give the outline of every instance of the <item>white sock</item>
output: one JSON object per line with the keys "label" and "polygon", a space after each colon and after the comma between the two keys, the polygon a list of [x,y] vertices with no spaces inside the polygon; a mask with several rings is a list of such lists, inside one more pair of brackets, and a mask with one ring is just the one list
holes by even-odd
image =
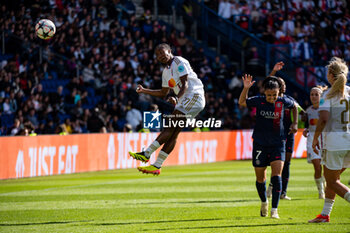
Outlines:
{"label": "white sock", "polygon": [[271,208],[271,213],[273,211],[277,211],[277,208]]}
{"label": "white sock", "polygon": [[160,168],[162,165],[164,161],[165,161],[169,154],[168,154],[165,152],[161,150],[159,153],[155,163],[153,165],[156,167]]}
{"label": "white sock", "polygon": [[350,192],[349,190],[346,194],[345,192],[344,198],[346,201],[350,202]]}
{"label": "white sock", "polygon": [[318,190],[320,194],[323,193],[324,193],[324,191],[323,178],[321,177],[317,179],[315,179],[315,180]]}
{"label": "white sock", "polygon": [[160,146],[159,142],[155,140],[145,151],[146,158],[147,157],[149,158],[153,152],[157,150]]}
{"label": "white sock", "polygon": [[325,198],[324,206],[322,211],[321,214],[321,215],[325,216],[329,216],[332,210],[333,205],[335,201],[335,200],[327,198]]}

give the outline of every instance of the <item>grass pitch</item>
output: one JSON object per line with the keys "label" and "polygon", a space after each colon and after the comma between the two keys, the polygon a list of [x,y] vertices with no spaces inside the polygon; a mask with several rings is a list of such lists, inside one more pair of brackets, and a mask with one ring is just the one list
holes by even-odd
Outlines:
{"label": "grass pitch", "polygon": [[[308,164],[305,159],[293,159],[291,167],[291,175],[288,193],[292,201],[281,200],[279,207],[280,220],[259,217],[260,203],[255,187],[255,178],[251,161],[233,161],[208,164],[168,167],[164,167],[159,177],[140,173],[135,169],[119,170],[33,178],[0,181],[0,232],[153,232],[157,231],[164,232],[350,232],[350,204],[337,196],[331,216],[331,223],[310,224],[306,223],[322,211],[323,201],[318,199],[318,193],[314,182],[312,165]],[[347,184],[350,178],[350,171],[345,171],[342,176],[342,181]]]}

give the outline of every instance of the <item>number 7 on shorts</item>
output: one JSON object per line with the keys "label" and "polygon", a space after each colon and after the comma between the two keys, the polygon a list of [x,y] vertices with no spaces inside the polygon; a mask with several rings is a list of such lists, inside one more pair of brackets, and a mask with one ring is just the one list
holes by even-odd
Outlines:
{"label": "number 7 on shorts", "polygon": [[258,160],[259,157],[262,152],[261,150],[256,150],[257,154],[255,159]]}

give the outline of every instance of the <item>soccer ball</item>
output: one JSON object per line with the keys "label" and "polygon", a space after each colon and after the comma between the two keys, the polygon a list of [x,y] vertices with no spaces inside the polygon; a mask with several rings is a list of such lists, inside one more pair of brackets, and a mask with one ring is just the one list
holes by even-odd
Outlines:
{"label": "soccer ball", "polygon": [[36,33],[39,38],[46,40],[50,39],[55,34],[56,30],[56,28],[54,24],[51,20],[47,19],[42,19],[36,24],[35,29]]}

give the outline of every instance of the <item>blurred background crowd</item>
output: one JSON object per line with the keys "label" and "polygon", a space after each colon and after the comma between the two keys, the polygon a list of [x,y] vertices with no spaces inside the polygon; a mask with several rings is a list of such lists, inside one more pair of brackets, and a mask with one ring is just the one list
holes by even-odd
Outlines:
{"label": "blurred background crowd", "polygon": [[[161,65],[155,60],[154,51],[155,46],[160,43],[168,43],[172,46],[174,54],[187,58],[204,85],[206,93],[206,107],[198,118],[206,119],[212,117],[222,120],[223,124],[222,130],[251,128],[254,123],[254,112],[238,106],[237,102],[242,86],[240,75],[244,72],[233,66],[220,56],[210,57],[206,56],[202,48],[195,47],[185,31],[178,31],[152,16],[150,1],[143,1],[144,13],[136,18],[135,4],[128,0],[101,1],[95,0],[71,0],[29,1],[13,0],[1,6],[0,13],[0,31],[2,35],[2,52],[0,56],[0,135],[23,135],[107,132],[136,132],[142,130],[142,115],[144,111],[153,111],[158,109],[165,114],[171,112],[173,107],[164,100],[155,98],[134,92],[138,83],[148,88],[157,89],[161,88]],[[306,65],[313,64],[323,65],[332,56],[344,57],[349,62],[349,13],[345,1],[237,1],[205,1],[206,4],[216,10],[220,16],[233,21],[243,28],[255,34],[263,40],[270,43],[288,43],[292,45],[294,56]],[[34,30],[35,23],[42,18],[48,18],[56,24],[56,35],[50,40],[44,41],[36,37]],[[261,81],[251,89],[251,94],[259,94],[261,87]],[[285,2],[282,6],[288,6],[288,16],[284,16],[284,12],[280,7],[279,2]],[[298,99],[296,91],[293,96]],[[309,103],[303,102],[304,107]]]}
{"label": "blurred background crowd", "polygon": [[350,25],[349,2],[345,0],[293,0],[287,1],[281,0],[277,1],[241,0],[223,0],[214,2],[208,0],[208,5],[216,10],[221,17],[233,21],[243,28],[253,33],[264,41],[273,44],[287,44],[291,45],[293,58],[299,61],[305,65],[325,65],[330,58],[334,56],[341,57],[350,63]]}

